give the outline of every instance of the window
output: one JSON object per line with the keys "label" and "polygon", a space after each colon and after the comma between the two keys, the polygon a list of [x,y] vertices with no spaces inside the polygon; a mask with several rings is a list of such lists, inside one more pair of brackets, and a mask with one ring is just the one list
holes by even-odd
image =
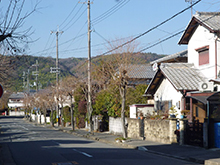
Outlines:
{"label": "window", "polygon": [[199,54],[199,65],[209,64],[209,46],[205,46],[197,49],[196,50]]}

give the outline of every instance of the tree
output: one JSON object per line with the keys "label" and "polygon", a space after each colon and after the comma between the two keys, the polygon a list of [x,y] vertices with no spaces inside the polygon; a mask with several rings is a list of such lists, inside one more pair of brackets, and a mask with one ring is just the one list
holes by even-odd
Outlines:
{"label": "tree", "polygon": [[[30,44],[31,27],[25,29],[25,30],[21,28],[24,26],[25,20],[37,10],[37,2],[36,4],[32,10],[28,12],[23,13],[23,9],[25,5],[25,0],[8,0],[7,7],[5,8],[2,7],[2,13],[3,17],[1,17],[0,24],[0,41],[1,53],[4,54],[8,52],[8,51],[12,53],[22,53],[26,50],[25,49],[21,47],[26,47],[29,42]],[[0,2],[0,4],[2,3],[4,2]]]}
{"label": "tree", "polygon": [[[112,57],[113,57],[110,61],[106,61],[102,60],[101,62],[101,66],[97,70],[97,74],[100,74],[99,78],[103,76],[104,77],[106,78],[104,82],[104,83],[109,82],[110,82],[118,86],[119,91],[121,98],[121,117],[122,127],[123,137],[126,138],[127,134],[125,122],[126,95],[128,84],[128,76],[127,74],[129,69],[129,65],[135,62],[133,60],[134,53],[138,47],[136,43],[135,42],[129,43],[126,45],[122,47],[116,45],[121,45],[123,44],[117,42],[115,46],[109,42],[110,49],[114,51]],[[125,41],[119,40],[123,43],[125,43]],[[114,49],[117,47],[119,49]],[[112,77],[111,78],[111,79],[108,78]]]}
{"label": "tree", "polygon": [[62,80],[62,82],[60,84],[60,89],[58,90],[62,91],[60,96],[58,97],[63,98],[65,96],[69,97],[70,102],[71,116],[71,122],[72,130],[75,130],[74,112],[74,106],[73,102],[74,98],[74,92],[78,85],[79,85],[79,81],[76,77],[70,76]]}

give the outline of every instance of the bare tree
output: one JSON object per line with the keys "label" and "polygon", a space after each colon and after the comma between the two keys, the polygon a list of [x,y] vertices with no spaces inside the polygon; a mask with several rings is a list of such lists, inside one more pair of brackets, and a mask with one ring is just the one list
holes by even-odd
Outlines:
{"label": "bare tree", "polygon": [[[120,47],[116,46],[122,44],[120,43],[116,43],[116,45],[112,45],[110,41],[109,43],[110,49],[112,50],[116,47],[118,47],[113,53],[110,57],[112,58],[107,60],[106,61],[102,60],[101,64],[97,70],[97,74],[99,75],[99,78],[102,78],[102,81],[98,81],[104,84],[105,85],[110,82],[115,84],[118,86],[121,98],[121,119],[122,125],[123,137],[126,138],[127,134],[125,122],[125,110],[126,94],[128,83],[128,78],[127,74],[129,69],[129,66],[133,63],[138,62],[136,61],[132,61],[134,60],[133,56],[135,55],[135,51],[137,51],[138,46],[135,42],[127,44],[126,46]],[[123,43],[126,41],[118,40]]]}
{"label": "bare tree", "polygon": [[[22,47],[27,46],[27,45],[30,41],[31,43],[30,36],[32,32],[31,31],[31,27],[28,28],[24,30],[22,28],[24,25],[26,19],[37,10],[37,7],[38,3],[28,12],[29,11],[23,12],[23,11],[25,4],[25,0],[8,0],[8,6],[3,8],[2,13],[0,13],[2,15],[0,21],[0,47],[2,52],[0,53],[4,54],[8,52],[13,53],[22,53],[26,50]],[[2,2],[0,2],[0,6]]]}
{"label": "bare tree", "polygon": [[60,83],[60,88],[62,89],[63,93],[62,93],[64,96],[68,96],[70,101],[71,117],[71,123],[72,129],[74,132],[75,128],[74,113],[74,104],[73,106],[74,99],[73,101],[74,97],[74,91],[79,84],[78,82],[80,81],[75,77],[71,76],[67,77]]}

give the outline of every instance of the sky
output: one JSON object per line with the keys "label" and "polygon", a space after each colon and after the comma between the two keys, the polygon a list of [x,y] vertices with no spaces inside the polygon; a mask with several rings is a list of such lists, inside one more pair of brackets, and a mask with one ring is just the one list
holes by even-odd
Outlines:
{"label": "sky", "polygon": [[[178,45],[178,42],[181,37],[182,33],[164,41],[163,40],[169,37],[176,33],[180,32],[186,28],[191,18],[191,9],[189,9],[163,24],[157,28],[154,28],[155,27],[179,12],[190,6],[190,0],[107,0],[91,0],[91,56],[93,57],[104,54],[113,48],[122,44],[153,28],[151,31],[133,41],[137,51],[147,52],[170,55],[181,51],[187,49],[187,45]],[[87,33],[88,29],[87,24],[87,5],[86,0],[43,0],[39,1],[33,0],[26,0],[23,10],[23,13],[31,11],[36,3],[38,2],[37,11],[32,14],[25,20],[24,24],[20,30],[30,27],[32,27],[33,34],[30,36],[33,43],[29,44],[25,52],[29,55],[44,57],[51,57],[56,58],[56,34],[50,32],[63,31],[58,36],[58,42],[59,58],[68,58],[72,57],[79,58],[88,58],[88,40]],[[193,15],[196,11],[203,12],[220,12],[220,0],[202,0],[193,7]],[[5,6],[8,4],[8,0],[2,0],[0,5]],[[161,41],[163,42],[152,47],[151,46]],[[196,2],[197,0],[192,1]]]}

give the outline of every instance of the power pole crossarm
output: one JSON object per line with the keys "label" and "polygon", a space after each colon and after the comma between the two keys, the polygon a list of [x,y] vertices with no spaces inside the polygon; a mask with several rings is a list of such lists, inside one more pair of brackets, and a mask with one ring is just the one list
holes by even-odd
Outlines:
{"label": "power pole crossarm", "polygon": [[59,77],[58,79],[59,70],[58,72],[59,68],[59,64],[58,51],[58,35],[63,33],[63,31],[59,31],[59,27],[57,30],[58,31],[51,31],[51,34],[54,33],[56,34],[56,82],[58,87],[58,83],[59,79],[58,81]]}

